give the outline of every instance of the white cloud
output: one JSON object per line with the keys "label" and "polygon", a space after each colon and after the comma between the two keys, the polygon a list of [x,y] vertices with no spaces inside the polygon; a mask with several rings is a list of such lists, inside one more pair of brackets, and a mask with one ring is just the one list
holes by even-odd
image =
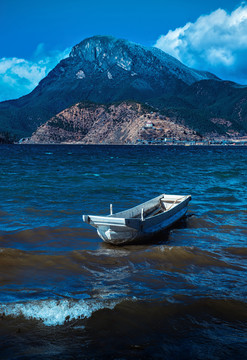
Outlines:
{"label": "white cloud", "polygon": [[52,70],[60,60],[68,56],[69,52],[69,48],[61,52],[57,51],[52,51],[47,54],[44,49],[44,44],[39,44],[35,52],[32,60],[22,59],[14,57],[12,58],[0,58],[0,101],[17,98],[26,94],[33,90],[38,85],[39,81],[47,75],[50,70]]}
{"label": "white cloud", "polygon": [[184,26],[170,31],[165,35],[160,36],[155,45],[157,47],[174,56],[188,66],[203,70],[207,70],[212,72],[224,79],[228,79],[242,83],[247,84],[247,64],[246,60],[247,56],[247,3],[242,3],[238,8],[230,13],[228,13],[223,9],[219,9],[208,15],[202,15],[193,23],[188,23]]}

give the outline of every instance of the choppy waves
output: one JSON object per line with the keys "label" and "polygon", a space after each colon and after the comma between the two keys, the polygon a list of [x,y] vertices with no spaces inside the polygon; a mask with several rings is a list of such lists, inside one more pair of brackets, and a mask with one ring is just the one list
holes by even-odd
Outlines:
{"label": "choppy waves", "polygon": [[[153,359],[243,359],[247,350],[246,337],[247,303],[246,264],[247,252],[246,236],[247,220],[246,194],[247,180],[246,148],[111,147],[51,146],[3,146],[0,150],[1,169],[0,178],[0,339],[0,358],[11,359],[77,358],[80,353],[84,359],[104,358]],[[114,211],[126,209],[164,192],[192,195],[188,216],[171,229],[156,237],[149,243],[131,246],[115,247],[102,243],[94,230],[80,220],[82,214],[109,214],[109,203],[113,203]]]}
{"label": "choppy waves", "polygon": [[20,303],[4,304],[0,306],[0,312],[6,316],[19,317],[23,317],[26,319],[33,319],[41,321],[48,326],[52,326],[61,325],[67,322],[75,320],[84,319],[89,317],[97,310],[106,308],[111,309],[116,305],[116,302],[112,301],[105,302],[97,300],[89,300],[91,301],[83,300],[79,300],[77,301],[69,299],[64,299],[60,300],[51,300],[35,301]]}
{"label": "choppy waves", "polygon": [[145,245],[116,248],[106,245],[102,246],[96,250],[79,250],[58,254],[47,254],[43,252],[30,252],[13,249],[0,249],[0,262],[2,291],[0,299],[2,303],[0,311],[9,316],[23,316],[27,319],[38,319],[48,326],[61,325],[68,321],[90,317],[95,311],[106,308],[113,309],[115,305],[128,300],[158,302],[162,300],[171,303],[186,304],[201,301],[207,297],[208,301],[227,303],[236,302],[245,304],[246,296],[246,248],[226,247],[218,251],[203,250],[194,246],[174,246],[161,244],[155,246]]}

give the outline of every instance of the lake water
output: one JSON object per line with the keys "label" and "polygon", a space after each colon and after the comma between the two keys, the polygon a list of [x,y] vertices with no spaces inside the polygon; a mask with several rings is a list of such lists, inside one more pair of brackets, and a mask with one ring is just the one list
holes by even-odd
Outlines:
{"label": "lake water", "polygon": [[[247,351],[247,147],[213,147],[103,146],[39,146],[1,145],[0,153],[0,359],[230,359],[244,359]],[[156,196],[162,193],[192,195],[187,216],[169,231],[162,233],[150,243],[119,247],[107,245],[97,236],[95,229],[82,222],[81,214],[108,214],[110,202],[115,212],[123,210]]]}

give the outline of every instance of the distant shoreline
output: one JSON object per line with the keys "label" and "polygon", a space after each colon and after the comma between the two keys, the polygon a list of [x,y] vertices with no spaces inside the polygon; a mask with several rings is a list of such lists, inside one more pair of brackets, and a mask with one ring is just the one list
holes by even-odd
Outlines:
{"label": "distant shoreline", "polygon": [[203,143],[199,142],[191,143],[158,143],[147,143],[149,144],[142,143],[134,144],[128,143],[130,144],[112,143],[108,144],[106,143],[93,143],[89,144],[81,143],[6,143],[0,144],[1,145],[29,145],[36,146],[34,145],[43,146],[78,146],[131,146],[153,146],[168,147],[172,146],[185,147],[189,147],[206,146],[215,147],[220,146],[218,147],[235,146],[247,146],[247,140],[243,142],[238,141],[231,143]]}

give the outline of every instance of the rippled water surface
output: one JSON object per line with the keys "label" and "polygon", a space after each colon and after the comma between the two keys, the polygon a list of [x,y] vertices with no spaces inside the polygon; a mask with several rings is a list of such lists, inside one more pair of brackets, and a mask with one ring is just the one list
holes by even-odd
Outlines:
{"label": "rippled water surface", "polygon": [[[247,352],[247,173],[247,147],[223,147],[51,146],[6,146],[0,148],[0,359],[204,359],[245,359]],[[191,194],[192,198],[186,218],[148,243],[121,247],[116,247],[105,244],[98,237],[95,230],[82,222],[81,214],[109,214],[109,204],[113,203],[114,211],[123,210],[165,192],[173,194]]]}

